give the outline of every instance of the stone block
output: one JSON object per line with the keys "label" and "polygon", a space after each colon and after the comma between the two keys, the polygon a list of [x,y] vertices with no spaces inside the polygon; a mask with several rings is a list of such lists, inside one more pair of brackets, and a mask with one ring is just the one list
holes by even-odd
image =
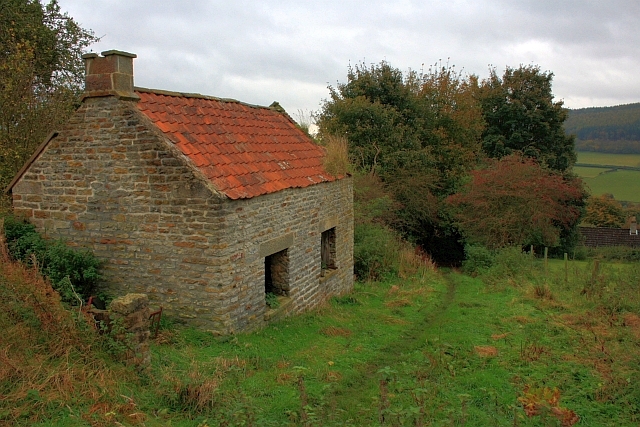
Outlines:
{"label": "stone block", "polygon": [[121,315],[126,316],[136,311],[139,311],[148,308],[148,296],[145,294],[129,294],[117,298],[112,301],[110,305],[109,310],[113,312]]}

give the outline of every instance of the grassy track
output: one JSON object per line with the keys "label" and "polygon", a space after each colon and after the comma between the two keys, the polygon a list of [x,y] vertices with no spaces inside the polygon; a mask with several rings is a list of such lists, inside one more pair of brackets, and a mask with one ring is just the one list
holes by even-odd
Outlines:
{"label": "grassy track", "polygon": [[[553,417],[544,396],[558,389],[559,401],[554,405],[568,417],[577,413],[583,426],[637,426],[640,397],[632,385],[639,377],[638,338],[622,325],[622,316],[603,315],[597,303],[580,294],[592,268],[584,263],[571,263],[570,283],[563,283],[563,264],[551,262],[550,277],[543,278],[538,265],[519,279],[488,277],[482,280],[451,272],[418,280],[400,280],[358,286],[352,298],[338,299],[321,312],[291,319],[254,334],[238,336],[222,344],[195,330],[188,333],[182,345],[156,347],[156,357],[172,376],[198,368],[221,376],[215,411],[238,424],[251,420],[258,425],[413,425],[520,426],[561,425],[561,421]],[[527,417],[522,402],[536,402],[542,408],[537,416]],[[622,283],[624,270],[602,267],[602,271]],[[548,296],[536,297],[536,289],[544,289]],[[221,421],[209,414],[211,426]],[[182,425],[174,418],[174,425]]]}

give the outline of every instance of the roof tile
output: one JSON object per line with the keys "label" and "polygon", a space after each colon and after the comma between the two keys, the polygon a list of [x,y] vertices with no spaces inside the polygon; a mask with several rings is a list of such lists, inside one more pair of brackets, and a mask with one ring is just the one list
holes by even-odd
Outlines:
{"label": "roof tile", "polygon": [[140,96],[138,107],[203,173],[217,189],[232,199],[247,198],[279,191],[286,188],[303,187],[326,181],[332,181],[336,178],[327,173],[323,166],[324,150],[298,129],[287,115],[265,107],[252,106],[234,101],[225,101],[207,96],[161,93],[145,89],[137,89],[136,93]]}

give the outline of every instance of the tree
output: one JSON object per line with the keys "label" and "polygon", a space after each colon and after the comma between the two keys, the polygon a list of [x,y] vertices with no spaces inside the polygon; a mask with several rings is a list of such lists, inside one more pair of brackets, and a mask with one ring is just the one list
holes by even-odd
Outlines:
{"label": "tree", "polygon": [[491,69],[489,78],[481,83],[478,93],[478,97],[486,124],[482,139],[482,150],[490,157],[498,159],[516,152],[535,159],[548,168],[558,171],[565,171],[575,163],[574,137],[565,135],[563,124],[569,115],[562,101],[554,102],[552,91],[553,72],[542,72],[538,66],[522,66],[518,68],[507,67],[501,79],[495,69]]}
{"label": "tree", "polygon": [[51,130],[66,120],[76,107],[77,98],[82,88],[84,76],[84,66],[81,56],[84,49],[97,40],[91,31],[81,28],[71,17],[61,12],[57,0],[53,0],[45,5],[36,0],[4,0],[0,5],[0,188],[4,189],[14,175]]}
{"label": "tree", "polygon": [[321,111],[315,116],[322,137],[328,135],[344,136],[348,139],[350,154],[353,164],[366,171],[378,172],[386,167],[387,158],[390,154],[401,151],[414,151],[420,148],[416,128],[422,124],[416,97],[416,91],[411,82],[405,79],[401,71],[392,67],[386,61],[369,67],[363,64],[348,68],[347,83],[338,83],[336,87],[329,87],[330,99],[325,100]]}
{"label": "tree", "polygon": [[575,228],[582,214],[582,204],[585,194],[582,183],[577,179],[564,177],[560,174],[539,165],[535,160],[517,155],[510,155],[498,160],[490,160],[487,167],[475,170],[461,192],[451,196],[447,200],[454,222],[468,243],[476,243],[491,248],[526,245],[558,246],[561,242],[562,234]]}
{"label": "tree", "polygon": [[451,66],[436,64],[425,73],[408,72],[404,74],[386,62],[369,66],[361,64],[349,68],[346,82],[330,88],[330,98],[324,102],[322,109],[315,117],[320,130],[320,137],[325,138],[329,135],[339,135],[348,138],[350,158],[354,165],[364,171],[378,175],[396,203],[395,221],[392,225],[406,236],[419,243],[427,244],[434,234],[448,235],[440,226],[440,204],[443,199],[454,192],[461,181],[477,163],[483,126],[482,112],[474,96],[478,81],[472,76],[465,78]]}
{"label": "tree", "polygon": [[603,196],[597,197],[591,197],[586,200],[586,212],[582,222],[598,227],[618,228],[623,226],[626,220],[626,214],[621,204],[611,197]]}

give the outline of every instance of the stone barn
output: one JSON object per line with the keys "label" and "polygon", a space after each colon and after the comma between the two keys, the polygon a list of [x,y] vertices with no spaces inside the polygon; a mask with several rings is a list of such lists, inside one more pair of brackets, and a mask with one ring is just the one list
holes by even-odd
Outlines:
{"label": "stone barn", "polygon": [[[9,185],[15,212],[25,216],[50,238],[63,238],[71,245],[88,248],[104,261],[104,288],[115,297],[131,292],[148,294],[151,304],[194,325],[222,334],[255,329],[276,318],[315,307],[332,295],[348,292],[353,287],[353,212],[352,179],[348,176],[332,176],[323,167],[324,149],[313,142],[280,107],[262,107],[214,97],[139,88],[133,86],[133,54],[114,51],[86,55],[86,88],[77,111],[63,127],[50,135]],[[280,302],[271,309],[266,300]]]}

